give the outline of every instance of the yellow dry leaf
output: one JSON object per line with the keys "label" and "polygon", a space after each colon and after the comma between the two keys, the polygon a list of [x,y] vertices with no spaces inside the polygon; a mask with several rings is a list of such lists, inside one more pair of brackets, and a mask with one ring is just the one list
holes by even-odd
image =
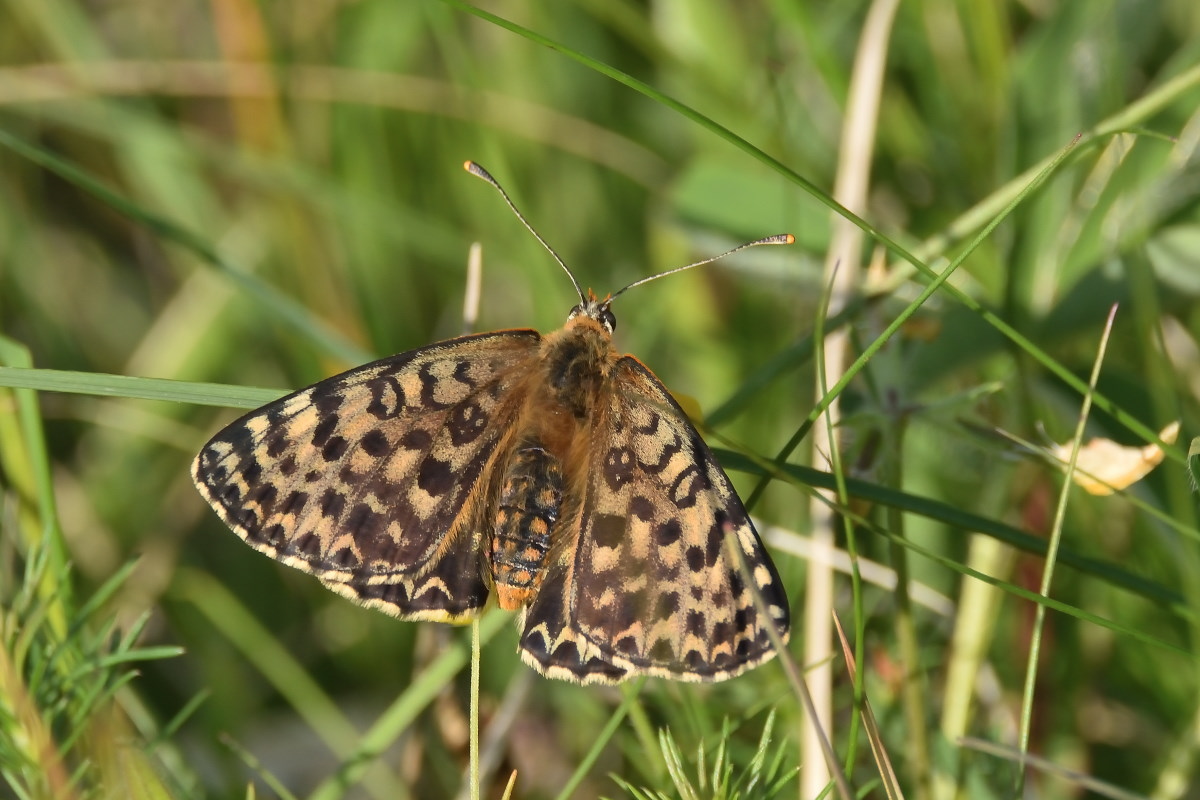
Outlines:
{"label": "yellow dry leaf", "polygon": [[[1074,478],[1075,482],[1091,494],[1101,496],[1112,494],[1116,490],[1125,488],[1141,479],[1163,460],[1164,452],[1158,444],[1152,444],[1141,447],[1122,446],[1108,439],[1098,438],[1087,442],[1080,448]],[[1180,424],[1177,420],[1165,427],[1159,434],[1159,439],[1168,444],[1173,444],[1178,436]],[[1070,458],[1072,446],[1070,442],[1050,448],[1051,453],[1065,464]]]}

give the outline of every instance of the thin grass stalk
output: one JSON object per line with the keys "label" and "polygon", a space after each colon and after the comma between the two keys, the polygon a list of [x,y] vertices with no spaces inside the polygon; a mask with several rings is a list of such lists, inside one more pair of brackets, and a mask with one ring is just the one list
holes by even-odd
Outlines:
{"label": "thin grass stalk", "polygon": [[[894,626],[897,638],[903,679],[901,694],[907,733],[905,737],[907,772],[913,783],[913,795],[920,800],[932,800],[932,770],[926,710],[929,705],[929,685],[924,679],[912,599],[909,591],[910,579],[908,552],[904,544],[906,539],[904,515],[892,505],[886,508],[887,527],[896,536],[888,541],[890,558],[897,577],[893,598],[896,604]],[[891,420],[893,429],[885,433],[884,462],[884,483],[899,489],[903,486],[903,452],[907,424],[901,412]]]}
{"label": "thin grass stalk", "polygon": [[[839,162],[832,195],[844,208],[858,215],[866,212],[871,163],[890,33],[899,0],[874,0],[868,10],[853,65],[839,147]],[[815,756],[821,750],[815,725],[818,721],[827,731],[832,725],[832,684],[834,571],[830,565],[810,561],[805,589],[805,662],[816,666],[806,678],[814,694],[817,715],[803,735],[801,747],[801,796],[812,796],[828,782],[830,775]],[[824,313],[836,315],[841,312],[860,284],[863,232],[838,212],[833,213],[833,235],[825,260],[825,281],[830,287],[829,305]],[[836,383],[844,377],[849,357],[850,338],[848,329],[840,328],[828,333],[821,344],[824,373]],[[810,502],[811,537],[815,546],[834,547],[837,518],[830,510],[835,497],[831,495]],[[827,425],[814,428],[810,463],[820,463],[834,447],[832,439],[841,417],[837,394],[832,396],[826,409]],[[828,397],[818,387],[816,401]]]}
{"label": "thin grass stalk", "polygon": [[[862,652],[865,645],[865,619],[862,596],[862,577],[859,569],[857,545],[854,524],[844,513],[839,516],[845,533],[850,557],[852,599],[855,623],[855,652]],[[821,499],[836,503],[839,509],[849,508],[849,498],[841,456],[840,444],[834,430],[833,418],[827,414],[824,427],[816,429],[824,431],[824,439],[828,444],[828,457],[834,486],[825,492]],[[832,300],[838,267],[835,263],[834,273],[827,282],[814,324],[816,388],[822,396],[828,392],[826,359],[827,348],[823,346],[825,327]],[[854,714],[851,718],[846,739],[848,743],[844,763],[845,774],[853,774],[853,767],[857,760],[859,716]],[[855,706],[861,708],[865,700],[865,690],[861,671],[852,674]],[[833,575],[833,565],[826,562],[824,567]],[[831,625],[836,622],[836,615],[831,609]],[[808,743],[802,738],[801,759],[804,755],[803,747]],[[830,542],[825,547],[832,550]]]}
{"label": "thin grass stalk", "polygon": [[[1042,598],[1050,596],[1067,506],[1073,484],[1073,479],[1092,403],[1092,395],[1090,388],[1084,397],[1074,436],[1070,459],[1064,476],[1053,523],[1039,591]],[[1022,757],[1027,753],[1032,725],[1033,703],[1037,680],[1038,663],[1047,607],[1040,603],[1036,606],[1022,699],[1019,747]],[[1114,304],[1108,315],[1099,345],[1088,385],[1093,389],[1098,381],[1117,309]],[[1024,793],[1025,767],[1021,762],[1016,773],[1012,795],[1018,799]]]}
{"label": "thin grass stalk", "polygon": [[470,699],[469,714],[469,779],[471,800],[480,800],[479,717],[479,698],[481,653],[479,623],[479,618],[475,617],[471,623]]}

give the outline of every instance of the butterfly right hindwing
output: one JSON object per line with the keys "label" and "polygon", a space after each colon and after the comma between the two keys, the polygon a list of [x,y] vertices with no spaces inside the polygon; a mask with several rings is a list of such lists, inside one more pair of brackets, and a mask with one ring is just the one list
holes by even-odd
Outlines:
{"label": "butterfly right hindwing", "polygon": [[530,329],[467,336],[391,357],[343,373],[254,411],[225,428],[206,445],[193,464],[193,476],[202,493],[228,525],[252,546],[287,564],[318,575],[333,590],[394,614],[425,619],[458,618],[482,607],[478,562],[478,517],[485,512],[489,461],[513,446],[512,423],[520,408],[518,387],[538,351],[540,335]]}
{"label": "butterfly right hindwing", "polygon": [[[610,662],[653,675],[688,680],[719,680],[736,675],[774,655],[765,626],[773,624],[786,640],[789,622],[787,603],[780,580],[726,475],[691,423],[656,377],[636,359],[624,356],[613,369],[595,431],[576,551],[568,588],[572,626]],[[772,619],[764,621],[756,610],[751,593],[726,543],[739,548]]]}

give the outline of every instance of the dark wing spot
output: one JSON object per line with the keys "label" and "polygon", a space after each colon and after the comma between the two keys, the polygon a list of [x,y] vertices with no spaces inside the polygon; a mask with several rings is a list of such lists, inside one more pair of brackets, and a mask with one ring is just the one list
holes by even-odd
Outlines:
{"label": "dark wing spot", "polygon": [[[710,533],[707,544],[706,551],[706,565],[711,568],[715,566],[721,553],[725,535],[723,530],[714,528]],[[716,535],[710,535],[715,532]]]}
{"label": "dark wing spot", "polygon": [[661,663],[670,661],[674,653],[674,649],[670,640],[666,639],[658,639],[650,651],[649,656],[651,661]]}
{"label": "dark wing spot", "polygon": [[647,498],[639,495],[631,498],[629,505],[629,515],[643,521],[651,521],[655,516],[655,508],[652,502]]}
{"label": "dark wing spot", "polygon": [[611,490],[617,492],[632,479],[636,460],[633,451],[626,447],[615,447],[610,449],[606,455],[603,466],[603,475]]}
{"label": "dark wing spot", "polygon": [[689,508],[694,506],[701,491],[709,487],[707,481],[696,464],[691,464],[680,472],[670,489],[670,496],[673,502],[680,508]]}
{"label": "dark wing spot", "polygon": [[379,584],[355,583],[353,586],[363,600],[375,600],[403,609],[409,607],[410,599],[406,588],[402,583]]}
{"label": "dark wing spot", "polygon": [[[418,375],[421,382],[421,389],[420,396],[422,405],[428,409],[444,409],[451,404],[436,399],[437,388],[447,379],[436,375],[432,372],[433,362],[421,366]],[[465,384],[473,389],[473,383],[466,375],[470,365],[464,361],[456,365],[453,379]]]}
{"label": "dark wing spot", "polygon": [[312,558],[318,556],[321,551],[321,539],[315,534],[310,532],[302,536],[291,545],[290,549],[299,554],[305,556]]}
{"label": "dark wing spot", "polygon": [[380,429],[373,429],[364,435],[359,444],[367,454],[373,457],[381,457],[387,455],[390,450],[390,445],[386,437]]}
{"label": "dark wing spot", "polygon": [[205,452],[203,460],[203,468],[202,472],[208,472],[205,481],[210,487],[224,483],[228,479],[229,471],[224,465],[213,466],[214,459],[211,453]]}
{"label": "dark wing spot", "polygon": [[292,490],[278,512],[282,514],[290,514],[300,512],[309,499],[309,493],[297,490]]}
{"label": "dark wing spot", "polygon": [[[343,401],[344,384],[330,382],[313,389],[309,396],[309,400],[321,416],[331,415],[339,409]],[[317,390],[322,388],[324,391]]]}
{"label": "dark wing spot", "polygon": [[648,410],[649,416],[648,420],[644,426],[634,426],[633,430],[638,433],[656,438],[656,433],[661,422],[661,416],[656,412]]}
{"label": "dark wing spot", "polygon": [[281,524],[275,523],[263,529],[256,538],[271,545],[277,545],[285,539],[286,532]]}
{"label": "dark wing spot", "polygon": [[250,493],[247,500],[258,504],[265,510],[274,504],[277,498],[278,492],[277,488],[272,484],[262,484],[252,491]]}
{"label": "dark wing spot", "polygon": [[272,435],[267,443],[267,453],[269,457],[276,458],[286,451],[290,445],[290,441],[284,433],[280,432]]}
{"label": "dark wing spot", "polygon": [[624,517],[614,515],[600,515],[595,520],[592,526],[592,536],[597,546],[607,548],[616,548],[621,542],[627,529]]}
{"label": "dark wing spot", "polygon": [[431,495],[436,496],[444,494],[454,486],[456,479],[450,463],[431,457],[426,457],[422,462],[417,475],[417,484],[422,490]]}
{"label": "dark wing spot", "polygon": [[377,534],[382,520],[381,515],[372,510],[366,503],[359,502],[354,506],[344,523],[345,529],[350,532],[358,539],[369,538]]}
{"label": "dark wing spot", "polygon": [[341,458],[344,454],[347,448],[347,440],[343,437],[339,435],[330,437],[323,447],[322,456],[325,461],[335,461]]}
{"label": "dark wing spot", "polygon": [[661,472],[666,469],[670,462],[683,448],[682,442],[678,436],[673,434],[671,443],[662,449],[659,459],[655,462],[640,461],[639,463],[645,471],[653,473]]}
{"label": "dark wing spot", "polygon": [[656,616],[658,620],[669,620],[677,614],[680,608],[680,597],[678,592],[668,592],[659,596],[656,612]]}
{"label": "dark wing spot", "polygon": [[330,414],[323,418],[313,431],[312,438],[312,444],[317,447],[323,447],[329,439],[339,422],[339,418],[337,414]]}
{"label": "dark wing spot", "polygon": [[751,608],[747,607],[738,610],[734,616],[734,624],[739,633],[743,633],[751,626],[753,618],[753,613]]}
{"label": "dark wing spot", "polygon": [[387,419],[398,416],[405,406],[405,398],[402,388],[394,376],[387,375],[371,382],[368,387],[372,399],[367,408],[368,413],[379,419]]}
{"label": "dark wing spot", "polygon": [[250,459],[248,464],[241,469],[241,478],[249,485],[257,484],[260,481],[262,473],[262,465],[256,460]]}
{"label": "dark wing spot", "polygon": [[470,376],[471,362],[465,360],[457,363],[454,373],[455,379],[471,388],[475,388],[477,381]]}
{"label": "dark wing spot", "polygon": [[398,442],[398,446],[406,450],[423,451],[429,447],[432,441],[432,435],[427,431],[419,428],[415,428],[410,430],[401,437]]}
{"label": "dark wing spot", "polygon": [[690,570],[695,573],[701,572],[705,565],[705,551],[700,547],[696,545],[691,545],[686,552],[686,559]]}
{"label": "dark wing spot", "polygon": [[359,559],[351,547],[343,547],[330,559],[330,563],[336,568],[341,569],[350,569],[359,565]]}
{"label": "dark wing spot", "polygon": [[612,620],[615,627],[619,630],[628,628],[636,624],[646,616],[647,606],[645,588],[636,591],[627,593],[620,598],[620,605]]}
{"label": "dark wing spot", "polygon": [[473,442],[483,433],[487,426],[488,418],[478,404],[473,402],[467,402],[459,405],[451,413],[447,426],[453,442],[457,447]]}
{"label": "dark wing spot", "polygon": [[573,640],[566,640],[559,645],[554,651],[552,655],[552,660],[569,665],[579,662],[580,655],[577,647]]}
{"label": "dark wing spot", "polygon": [[656,540],[659,546],[666,547],[674,544],[681,538],[682,532],[682,528],[680,522],[676,519],[670,519],[655,527],[654,534]]}
{"label": "dark wing spot", "polygon": [[320,509],[323,516],[331,518],[340,516],[345,506],[346,498],[334,489],[330,488],[325,491],[320,501]]}

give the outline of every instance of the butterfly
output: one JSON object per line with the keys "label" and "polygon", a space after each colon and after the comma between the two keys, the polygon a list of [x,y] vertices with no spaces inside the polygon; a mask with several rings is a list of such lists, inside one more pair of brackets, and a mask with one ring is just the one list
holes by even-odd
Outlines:
{"label": "butterfly", "polygon": [[[217,433],[196,456],[191,472],[197,488],[225,523],[252,547],[290,566],[313,574],[336,593],[403,619],[462,623],[482,614],[492,594],[500,608],[516,612],[522,660],[549,678],[585,683],[612,683],[642,674],[687,681],[722,681],[773,657],[770,626],[786,640],[790,619],[784,587],[738,496],[717,460],[667,389],[641,361],[614,350],[612,299],[585,295],[571,276],[581,300],[558,331],[509,330],[461,336],[360,366],[254,410]],[[567,268],[526,221],[498,183],[473,161],[464,167],[493,185],[534,236]],[[790,234],[742,245],[791,243]]]}

